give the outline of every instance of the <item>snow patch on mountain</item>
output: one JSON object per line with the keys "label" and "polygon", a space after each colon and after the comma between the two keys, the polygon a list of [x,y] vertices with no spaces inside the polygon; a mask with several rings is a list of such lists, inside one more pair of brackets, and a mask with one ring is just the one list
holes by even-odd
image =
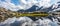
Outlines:
{"label": "snow patch on mountain", "polygon": [[[37,5],[39,7],[43,6],[45,8],[46,7],[47,8],[51,6],[51,5],[57,3],[59,1],[60,1],[60,0],[54,0],[55,1],[52,0],[17,0],[20,1],[20,4],[16,5],[10,1],[13,1],[11,0],[3,0],[5,1],[0,0],[0,7],[3,7],[12,11],[24,10],[26,10],[33,6],[33,5]],[[53,1],[53,3],[51,2]]]}

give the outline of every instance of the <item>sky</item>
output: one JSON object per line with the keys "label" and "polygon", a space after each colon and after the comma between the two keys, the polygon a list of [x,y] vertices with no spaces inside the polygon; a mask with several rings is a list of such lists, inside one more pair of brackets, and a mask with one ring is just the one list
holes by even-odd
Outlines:
{"label": "sky", "polygon": [[45,7],[49,7],[53,4],[57,3],[59,1],[60,1],[60,0],[4,0],[0,0],[0,7],[3,7],[7,9],[8,11],[8,9],[12,11],[25,10],[26,10],[33,6],[33,5],[37,5],[39,7],[44,6]]}
{"label": "sky", "polygon": [[[37,5],[39,7],[43,6],[44,7],[49,7],[54,4],[55,4],[59,1],[60,1],[60,0],[4,0],[0,0],[0,7],[3,7],[7,9],[8,11],[8,9],[12,11],[25,10],[26,10],[33,6],[33,5]],[[19,21],[24,19],[25,20],[29,18],[27,17],[28,18],[24,17],[19,17],[21,18],[12,17],[14,18],[10,18],[3,22],[1,23],[4,24],[10,24],[15,22],[15,20]],[[39,22],[41,23],[39,24],[44,23],[44,26],[46,24],[51,25],[54,26],[52,25],[57,26],[57,21],[53,19],[54,21],[52,23],[52,21],[48,19],[44,19],[44,20],[39,19],[38,23]],[[27,20],[30,21],[32,19]],[[45,24],[45,22],[46,22],[46,23]],[[49,24],[49,23],[50,23],[51,24]],[[0,23],[0,25],[1,25],[1,24]]]}

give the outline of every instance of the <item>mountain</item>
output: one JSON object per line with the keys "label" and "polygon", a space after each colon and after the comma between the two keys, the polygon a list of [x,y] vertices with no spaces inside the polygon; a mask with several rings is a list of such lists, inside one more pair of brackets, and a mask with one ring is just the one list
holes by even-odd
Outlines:
{"label": "mountain", "polygon": [[43,11],[48,12],[54,10],[52,9],[53,5],[51,6],[50,7],[41,9],[41,11]]}
{"label": "mountain", "polygon": [[39,6],[33,5],[32,7],[26,10],[18,10],[18,12],[29,12],[36,11],[36,8]]}
{"label": "mountain", "polygon": [[36,11],[36,8],[39,6],[33,5],[32,7],[27,10],[25,10],[29,12]]}
{"label": "mountain", "polygon": [[[59,5],[60,2],[57,2],[58,5],[57,8],[56,8],[55,4],[54,4],[47,8],[43,8],[44,6],[39,7],[36,5],[34,5],[30,8],[26,10],[18,10],[18,12],[28,12],[39,11],[39,10],[42,11],[48,12],[58,8],[60,8],[60,3]],[[35,9],[38,8],[37,10]],[[53,7],[54,5],[54,9]]]}

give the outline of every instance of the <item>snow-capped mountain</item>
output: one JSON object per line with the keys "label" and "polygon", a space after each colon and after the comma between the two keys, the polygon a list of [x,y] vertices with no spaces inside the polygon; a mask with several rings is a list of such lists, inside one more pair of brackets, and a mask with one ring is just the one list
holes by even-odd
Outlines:
{"label": "snow-capped mountain", "polygon": [[26,10],[18,10],[18,12],[23,12],[21,11],[25,12],[29,12],[36,11],[36,8],[39,6],[33,5],[32,7]]}
{"label": "snow-capped mountain", "polygon": [[[42,11],[49,12],[55,10],[57,10],[59,7],[60,9],[60,5],[59,2],[55,4],[54,4],[47,8],[44,8],[44,6],[40,7],[39,7],[35,5],[34,5],[30,8],[26,10],[20,10],[17,12],[29,12],[38,11]],[[51,20],[52,20],[52,16],[47,17]],[[29,17],[34,20],[35,18]],[[55,18],[54,16],[53,18]],[[58,11],[59,11],[60,10],[58,10]],[[36,20],[37,20],[38,19],[36,19]]]}
{"label": "snow-capped mountain", "polygon": [[[13,18],[9,18],[3,22],[0,23],[0,26],[60,26],[59,24],[60,24],[60,17],[55,18],[56,17],[50,16],[46,18],[36,19],[31,17],[19,17],[19,18],[13,17]],[[25,0],[24,0],[24,3],[23,0],[22,1],[21,3],[23,2],[23,3],[27,4],[28,5],[27,8],[30,4],[32,7],[28,8],[27,10],[18,10],[18,12],[33,12],[33,11],[45,11],[45,12],[49,12],[49,11],[57,11],[57,10],[60,10],[60,4],[59,4],[60,2],[57,3],[50,6],[49,7],[47,6],[47,7],[45,7],[45,4],[47,0],[44,1],[44,0],[41,0],[41,3],[39,2],[40,4],[37,6],[37,5],[32,5],[36,3],[34,0],[33,1],[31,0],[34,3],[32,4],[31,2],[29,3],[28,4],[25,2]],[[13,7],[11,8],[13,10],[14,8],[16,8],[16,7],[20,9],[20,8],[25,8],[24,4],[22,7],[20,7],[20,6],[18,7],[18,6],[16,6],[13,4],[9,2],[9,3],[4,2],[2,3],[2,2],[0,2],[1,3],[0,6],[1,6],[1,4],[3,5],[2,7],[4,6],[4,7],[10,6],[8,8]],[[41,7],[39,7],[40,5],[41,4]],[[6,0],[7,2],[9,1]],[[41,3],[43,3],[42,5]],[[47,3],[49,5],[49,3]],[[35,21],[33,21],[34,19]],[[14,10],[15,11],[16,9]],[[49,1],[49,0],[48,0]],[[8,4],[8,5],[7,5]],[[12,5],[11,4],[12,4]],[[5,6],[4,6],[5,5]],[[7,6],[6,5],[7,5]],[[13,8],[13,9],[12,8]],[[30,18],[31,18],[31,19]],[[42,20],[43,19],[43,20]]]}
{"label": "snow-capped mountain", "polygon": [[60,5],[59,2],[56,4],[54,4],[47,8],[43,7],[45,6],[38,7],[37,5],[33,5],[33,6],[26,10],[18,10],[18,12],[24,11],[22,12],[30,12],[37,11],[41,10],[39,11],[43,11],[47,12],[52,11],[56,9],[56,11],[59,7],[60,9]]}
{"label": "snow-capped mountain", "polygon": [[[30,8],[26,10],[20,10],[17,12],[30,12],[37,11],[41,11],[50,12],[51,10],[51,12],[58,9],[59,8],[60,8],[60,3],[59,5],[60,2],[57,2],[57,3],[50,6],[51,7],[45,8],[44,6],[40,7],[39,7],[36,5],[34,5]],[[47,17],[51,20],[52,20],[52,16]],[[29,17],[34,20],[35,18]],[[55,18],[54,16],[53,18]],[[58,10],[58,11],[59,11],[60,10]],[[36,20],[37,20],[38,19],[36,19]]]}

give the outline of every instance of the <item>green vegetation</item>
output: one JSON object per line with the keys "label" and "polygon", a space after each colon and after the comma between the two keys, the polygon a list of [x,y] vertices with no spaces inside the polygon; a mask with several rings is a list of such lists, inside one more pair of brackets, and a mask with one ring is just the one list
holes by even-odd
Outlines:
{"label": "green vegetation", "polygon": [[4,8],[0,8],[0,21],[3,21],[9,18],[15,17],[19,18],[18,17],[28,16],[37,17],[45,17],[49,15],[48,13],[44,12],[35,12],[31,13],[25,12],[27,13],[23,12],[25,13],[21,13],[13,11],[7,10]]}

